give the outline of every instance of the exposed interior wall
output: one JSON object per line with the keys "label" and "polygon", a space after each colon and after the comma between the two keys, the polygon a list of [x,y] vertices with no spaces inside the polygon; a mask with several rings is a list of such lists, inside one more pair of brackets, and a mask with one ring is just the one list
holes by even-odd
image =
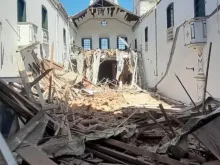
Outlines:
{"label": "exposed interior wall", "polygon": [[[142,45],[144,39],[144,35],[142,35],[144,27],[149,26],[149,47],[147,52],[142,50],[145,63],[145,68],[147,80],[148,87],[154,87],[160,79],[164,76],[168,63],[170,57],[171,49],[173,42],[167,42],[167,25],[166,10],[168,5],[172,2],[174,2],[174,14],[175,12],[174,21],[175,23],[174,30],[183,23],[187,20],[189,20],[194,17],[194,2],[191,0],[180,1],[178,0],[164,0],[159,3],[156,10],[157,20],[157,27],[155,28],[155,13],[153,12],[142,21],[142,22],[135,30],[136,37],[138,38],[138,45]],[[178,75],[195,101],[198,101],[198,97],[199,87],[195,78],[198,73],[198,52],[187,46],[185,46],[184,31],[183,25],[180,29],[176,44],[176,48],[173,56],[171,65],[168,73],[161,83],[157,86],[159,91],[167,96],[184,102],[189,103],[190,101],[175,76],[174,73]],[[218,76],[215,76],[216,71],[220,69],[217,63],[220,59],[217,45],[220,44],[218,29],[217,13],[207,20],[207,29],[208,41],[204,48],[203,57],[204,70],[206,67],[208,50],[209,46],[209,42],[213,42],[212,56],[211,60],[210,69],[210,74],[208,86],[208,89],[213,96],[220,97],[220,95],[216,88],[219,83],[220,79]],[[217,6],[217,0],[216,0],[206,2],[206,14],[210,14]],[[157,55],[155,50],[156,44],[155,40],[156,40],[155,34],[150,29],[157,29]],[[154,75],[156,68],[158,71],[158,75]],[[155,56],[157,59],[157,68],[154,62],[156,62]],[[194,68],[194,72],[193,70],[186,68]]]}
{"label": "exposed interior wall", "polygon": [[[125,24],[114,18],[98,19],[94,18],[89,20],[78,27],[77,44],[77,45],[82,46],[81,43],[82,38],[92,38],[92,48],[95,49],[99,48],[99,39],[100,37],[109,38],[110,45],[110,49],[116,49],[117,47],[117,37],[127,37],[128,41],[127,40],[128,44],[130,44],[134,42],[134,34],[132,31],[132,27]],[[102,27],[100,21],[104,20],[108,23],[106,27]]]}
{"label": "exposed interior wall", "polygon": [[[156,44],[155,29],[155,11],[151,11],[153,12],[146,18],[148,19],[143,19],[142,23],[141,23],[135,31],[135,34],[137,39],[137,43],[138,51],[140,51],[142,54],[144,65],[144,67],[146,71],[145,72],[144,71],[147,83],[147,84],[150,88],[152,86],[156,83],[156,79],[157,80],[155,76],[156,72],[156,47],[155,42]],[[145,44],[145,28],[147,28],[148,26],[148,49],[146,49]]]}
{"label": "exposed interior wall", "polygon": [[109,60],[102,62],[99,68],[99,73],[98,77],[99,81],[103,80],[103,78],[107,79],[111,80],[110,81],[115,79],[116,74],[117,70],[117,64],[116,60]]}

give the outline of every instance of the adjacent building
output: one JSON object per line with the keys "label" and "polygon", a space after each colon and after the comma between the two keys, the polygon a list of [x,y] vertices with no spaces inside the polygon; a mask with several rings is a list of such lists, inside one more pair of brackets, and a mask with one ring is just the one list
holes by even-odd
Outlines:
{"label": "adjacent building", "polygon": [[[208,81],[208,85],[207,92],[215,97],[220,98],[218,87],[220,82],[220,78],[216,75],[219,69],[218,61],[220,60],[219,54],[220,34],[220,22],[219,18],[220,14],[219,10],[220,4],[219,0],[212,0],[208,1],[202,0],[162,0],[150,9],[145,7],[145,12],[133,29],[137,40],[138,50],[141,52],[145,70],[145,80],[147,88],[157,88],[158,91],[174,99],[188,103],[191,102],[176,78],[175,74],[180,78],[194,100],[196,102],[201,101],[203,96],[205,75],[210,42],[213,42],[212,49],[210,67]],[[141,5],[139,8],[134,10],[142,11]],[[150,4],[150,0],[146,0]]]}
{"label": "adjacent building", "polygon": [[[53,61],[59,64],[63,64],[64,60],[67,59],[70,53],[70,43],[72,43],[75,32],[74,25],[69,22],[68,16],[65,10],[61,4],[58,0],[6,0],[0,0],[1,5],[0,6],[0,77],[15,77],[19,76],[17,71],[16,56],[16,52],[20,49],[27,46],[38,42],[42,44],[43,50],[43,56],[48,59],[51,53],[52,44],[54,44],[54,56]],[[39,45],[37,50],[39,53]]]}

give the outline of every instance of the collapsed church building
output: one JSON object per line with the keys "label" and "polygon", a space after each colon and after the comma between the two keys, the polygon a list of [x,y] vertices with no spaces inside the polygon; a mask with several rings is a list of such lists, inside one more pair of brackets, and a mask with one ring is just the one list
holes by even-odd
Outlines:
{"label": "collapsed church building", "polygon": [[217,75],[219,69],[220,19],[220,0],[133,0],[133,12],[123,8],[118,0],[90,0],[88,7],[70,17],[59,0],[0,0],[0,126],[0,164],[15,165],[41,165],[138,165],[220,165],[219,137],[220,133],[218,125],[220,120],[220,91],[218,86],[220,79]]}
{"label": "collapsed church building", "polygon": [[[133,37],[132,32],[132,28],[139,18],[138,16],[127,10],[119,6],[114,3],[107,1],[96,1],[95,3],[91,2],[89,7],[74,16],[70,17],[74,25],[78,28],[78,32],[75,40],[75,44],[83,46],[83,52],[75,51],[75,57],[78,57],[77,53],[84,54],[83,59],[86,55],[84,65],[87,69],[86,73],[89,80],[95,84],[99,81],[105,79],[121,81],[123,83],[129,83],[134,82],[136,72],[137,64],[137,56],[136,52],[132,49],[131,44]],[[93,61],[93,64],[89,63]]]}

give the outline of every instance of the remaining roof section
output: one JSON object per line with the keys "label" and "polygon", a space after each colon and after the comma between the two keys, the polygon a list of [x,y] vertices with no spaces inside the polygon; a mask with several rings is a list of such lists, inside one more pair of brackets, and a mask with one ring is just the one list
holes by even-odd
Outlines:
{"label": "remaining roof section", "polygon": [[57,0],[50,0],[51,3],[59,10],[62,15],[62,17],[63,15],[65,19],[68,20],[68,15],[65,9],[61,3]]}
{"label": "remaining roof section", "polygon": [[113,18],[117,19],[122,22],[132,27],[136,22],[139,18],[140,17],[131,12],[108,0],[98,0],[95,2],[87,8],[84,10],[75,15],[70,17],[75,25],[77,27],[84,23],[90,19],[96,18],[103,19],[109,18]]}
{"label": "remaining roof section", "polygon": [[90,5],[95,7],[95,6],[99,7],[102,6],[106,6],[107,7],[108,6],[112,6],[117,5],[117,4],[109,0],[103,1],[105,0],[96,0]]}
{"label": "remaining roof section", "polygon": [[154,11],[155,11],[155,7],[152,7],[149,11],[142,15],[140,18],[133,27],[133,30],[135,30],[143,20],[147,17]]}

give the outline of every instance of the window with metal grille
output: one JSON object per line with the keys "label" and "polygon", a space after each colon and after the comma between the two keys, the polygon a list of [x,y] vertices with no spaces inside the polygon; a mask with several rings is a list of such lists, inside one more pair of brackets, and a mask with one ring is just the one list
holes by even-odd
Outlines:
{"label": "window with metal grille", "polygon": [[[127,37],[121,37],[119,38],[119,37],[117,38],[117,47],[119,50],[125,50],[128,47],[125,44],[122,40],[126,41],[127,42]],[[120,39],[120,38],[122,38]],[[121,40],[121,39],[123,39]]]}
{"label": "window with metal grille", "polygon": [[47,29],[48,31],[48,15],[46,7],[42,6],[42,27],[43,29]]}
{"label": "window with metal grille", "polygon": [[194,5],[195,17],[205,17],[206,16],[205,11],[205,0],[194,0]]}
{"label": "window with metal grille", "polygon": [[17,0],[17,16],[18,22],[26,22],[26,2],[23,0]]}
{"label": "window with metal grille", "polygon": [[105,50],[105,49],[109,49],[109,39],[107,38],[100,38],[100,49]]}
{"label": "window with metal grille", "polygon": [[173,27],[174,25],[174,5],[172,2],[167,8],[167,28]]}
{"label": "window with metal grille", "polygon": [[86,50],[91,50],[92,48],[92,42],[91,38],[83,38],[82,41],[82,47]]}

